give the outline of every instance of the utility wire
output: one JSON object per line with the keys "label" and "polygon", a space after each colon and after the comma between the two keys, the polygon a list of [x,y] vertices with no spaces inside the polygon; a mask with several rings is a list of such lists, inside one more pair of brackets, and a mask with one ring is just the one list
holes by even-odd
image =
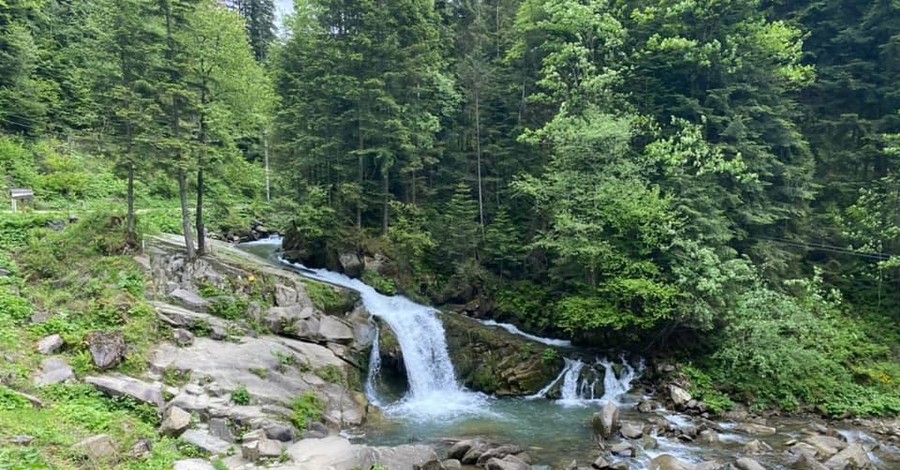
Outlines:
{"label": "utility wire", "polygon": [[860,252],[841,247],[812,242],[810,243],[775,237],[757,236],[753,237],[748,237],[760,240],[771,241],[785,244],[812,250],[855,256],[863,258],[881,261],[887,260],[897,255],[888,253],[868,252]]}

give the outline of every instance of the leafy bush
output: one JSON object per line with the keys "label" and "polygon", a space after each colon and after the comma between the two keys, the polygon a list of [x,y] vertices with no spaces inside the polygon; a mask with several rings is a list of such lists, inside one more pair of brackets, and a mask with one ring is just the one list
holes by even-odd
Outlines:
{"label": "leafy bush", "polygon": [[338,384],[340,384],[344,382],[343,374],[340,369],[336,366],[332,365],[327,365],[322,367],[315,370],[315,374],[327,382]]}
{"label": "leafy bush", "polygon": [[325,402],[312,391],[307,391],[295,400],[292,404],[293,415],[291,421],[297,429],[303,430],[307,429],[309,422],[319,421],[322,417],[325,411]]}
{"label": "leafy bush", "polygon": [[388,278],[373,270],[365,270],[362,276],[362,281],[373,288],[378,292],[385,295],[396,295],[397,291],[396,285],[393,280]]}
{"label": "leafy bush", "polygon": [[251,405],[252,397],[248,391],[245,386],[242,385],[232,392],[231,397],[232,402],[238,405],[244,406]]}

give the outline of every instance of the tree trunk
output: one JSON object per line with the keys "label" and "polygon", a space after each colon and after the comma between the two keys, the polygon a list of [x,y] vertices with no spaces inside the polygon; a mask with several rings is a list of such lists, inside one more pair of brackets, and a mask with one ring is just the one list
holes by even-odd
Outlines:
{"label": "tree trunk", "polygon": [[192,229],[188,204],[187,185],[185,171],[184,169],[179,169],[177,178],[179,189],[179,194],[181,207],[182,223],[184,234],[187,260],[194,260],[196,256],[193,240]]}
{"label": "tree trunk", "polygon": [[476,137],[475,142],[476,148],[477,170],[477,177],[479,212],[479,218],[482,240],[485,238],[485,227],[484,212],[483,195],[482,172],[482,158],[480,140],[480,96],[478,88],[475,89],[475,127]]}
{"label": "tree trunk", "polygon": [[134,202],[134,163],[129,160],[128,167],[127,196],[127,218],[126,243],[133,248],[137,246],[136,226]]}
{"label": "tree trunk", "polygon": [[196,212],[195,223],[197,231],[197,255],[200,256],[207,254],[206,237],[206,231],[203,219],[203,215],[204,176],[203,161],[202,157],[198,157],[197,186]]}
{"label": "tree trunk", "polygon": [[388,172],[390,171],[386,168],[384,172],[383,179],[383,206],[382,229],[382,233],[385,237],[388,235],[389,221],[389,177]]}

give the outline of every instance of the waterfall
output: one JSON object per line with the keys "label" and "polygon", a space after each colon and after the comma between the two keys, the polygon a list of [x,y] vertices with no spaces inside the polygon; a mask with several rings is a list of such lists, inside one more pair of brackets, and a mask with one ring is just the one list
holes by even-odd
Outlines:
{"label": "waterfall", "polygon": [[[360,281],[341,274],[322,269],[309,269],[301,265],[282,261],[286,265],[296,268],[304,276],[357,291],[360,295],[365,308],[374,316],[379,318],[389,326],[397,338],[401,349],[409,385],[408,394],[399,402],[383,407],[387,411],[405,415],[415,418],[429,419],[438,416],[457,416],[469,414],[484,414],[484,396],[466,390],[457,382],[446,341],[444,328],[434,309],[414,302],[402,296],[388,296],[380,294],[373,288]],[[370,370],[366,386],[370,401],[377,404],[374,383],[380,363],[376,341],[370,361]]]}
{"label": "waterfall", "polygon": [[[607,401],[616,401],[631,389],[631,383],[636,375],[636,371],[623,357],[622,362],[624,368],[624,372],[621,377],[616,377],[612,362],[605,359],[598,361],[598,365],[604,366],[604,393],[600,400]],[[640,362],[639,369],[643,369],[643,361]]]}
{"label": "waterfall", "polygon": [[[594,390],[598,380],[597,375],[592,373],[584,374],[586,364],[577,359],[565,359],[565,364],[560,374],[536,394],[526,397],[530,399],[544,398],[558,384],[562,382],[560,389],[560,398],[557,403],[567,406],[582,406],[592,403],[604,403],[608,401],[616,402],[631,389],[631,383],[643,369],[643,360],[636,369],[622,359],[622,363],[624,371],[621,377],[617,377],[612,362],[605,359],[598,359],[594,365],[603,367],[603,374],[604,394],[597,400]],[[590,371],[594,366],[588,366]]]}
{"label": "waterfall", "polygon": [[578,404],[582,399],[579,379],[585,364],[579,360],[573,360],[566,359],[567,366],[560,391],[561,399],[557,402],[564,404]]}
{"label": "waterfall", "polygon": [[376,381],[381,368],[380,347],[380,329],[376,326],[374,338],[370,354],[366,381],[365,386],[365,390],[370,402],[377,406],[380,406],[380,402],[378,399],[376,388]]}

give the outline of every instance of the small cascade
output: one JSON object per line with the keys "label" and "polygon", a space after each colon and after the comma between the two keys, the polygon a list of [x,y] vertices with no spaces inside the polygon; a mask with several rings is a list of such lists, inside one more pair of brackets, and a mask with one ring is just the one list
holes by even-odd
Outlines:
{"label": "small cascade", "polygon": [[376,325],[374,338],[369,358],[368,371],[365,386],[365,392],[370,401],[376,406],[382,406],[379,402],[376,386],[376,381],[381,369],[380,346],[380,330]]}
{"label": "small cascade", "polygon": [[502,328],[512,334],[524,337],[532,341],[556,347],[571,347],[572,345],[571,341],[558,339],[541,337],[524,332],[514,325],[507,323],[499,323],[493,320],[477,320],[482,324],[486,326]]}
{"label": "small cascade", "polygon": [[[621,364],[622,370],[621,375],[617,376],[614,363],[605,359],[597,360],[595,364],[589,366],[580,360],[576,359],[565,359],[565,366],[558,376],[537,393],[527,398],[531,399],[551,397],[555,396],[554,390],[558,387],[558,393],[559,399],[555,401],[565,406],[581,406],[593,403],[604,403],[608,401],[618,402],[631,388],[631,384],[643,369],[643,360],[636,369],[623,359]],[[601,375],[602,370],[603,395],[598,398],[597,386]]]}

